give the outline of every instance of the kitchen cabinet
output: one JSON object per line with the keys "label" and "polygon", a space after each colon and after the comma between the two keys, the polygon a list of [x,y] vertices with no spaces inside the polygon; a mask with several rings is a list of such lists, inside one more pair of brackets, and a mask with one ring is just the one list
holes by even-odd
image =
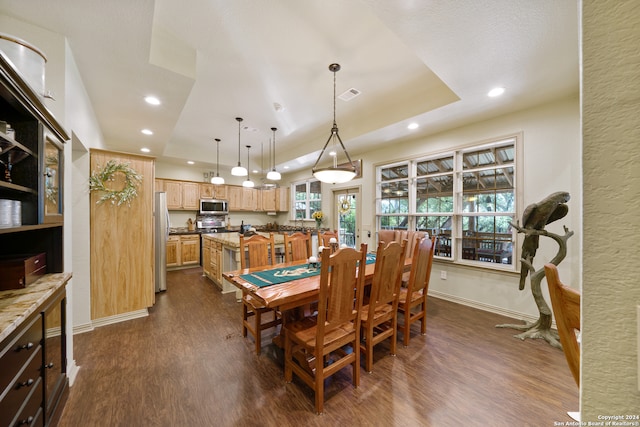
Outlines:
{"label": "kitchen cabinet", "polygon": [[278,189],[274,188],[268,189],[261,189],[262,206],[262,210],[269,212],[276,212],[276,202]]}
{"label": "kitchen cabinet", "polygon": [[217,185],[206,183],[201,183],[200,186],[200,198],[207,199],[205,198],[216,199],[221,199],[226,200],[228,196],[227,193],[227,185]]}
{"label": "kitchen cabinet", "polygon": [[154,192],[164,192],[164,180],[155,178],[154,182],[155,186],[154,187]]}
{"label": "kitchen cabinet", "polygon": [[281,187],[276,190],[276,211],[281,212],[288,212],[290,209],[290,205],[289,201],[290,195],[290,191],[289,187]]}
{"label": "kitchen cabinet", "polygon": [[180,257],[181,253],[180,248],[180,236],[174,235],[170,235],[167,240],[166,249],[166,261],[167,267],[177,267],[181,265],[181,261]]}
{"label": "kitchen cabinet", "polygon": [[45,420],[51,420],[56,418],[55,414],[57,409],[60,404],[63,390],[67,383],[66,372],[66,333],[65,329],[66,317],[66,293],[63,291],[58,293],[47,306],[42,309],[43,323],[43,373],[44,379],[43,384],[45,396]]}
{"label": "kitchen cabinet", "polygon": [[228,186],[229,211],[258,211],[261,206],[260,190],[254,188],[250,188],[238,186]]}
{"label": "kitchen cabinet", "polygon": [[203,274],[209,277],[221,290],[223,287],[223,277],[222,279],[223,266],[222,262],[223,258],[223,244],[207,236],[202,236],[202,250],[203,256],[202,260],[203,268]]}
{"label": "kitchen cabinet", "polygon": [[[195,182],[160,179],[156,179],[156,191],[162,191],[166,192],[167,205],[167,209],[172,210],[199,210],[200,188],[200,183]],[[160,186],[163,190],[159,190]]]}
{"label": "kitchen cabinet", "polygon": [[163,183],[164,190],[166,193],[167,209],[172,210],[182,209],[182,186],[181,182],[177,181],[164,180]]}
{"label": "kitchen cabinet", "polygon": [[210,239],[203,237],[202,240],[202,261],[203,275],[210,277],[211,275],[211,245],[212,243]]}
{"label": "kitchen cabinet", "polygon": [[166,246],[167,250],[167,268],[171,268],[178,267],[198,265],[200,264],[200,234],[191,234],[187,235],[169,235]]}
{"label": "kitchen cabinet", "polygon": [[200,186],[198,183],[190,182],[182,182],[182,209],[189,210],[199,210],[199,202],[200,194],[199,192]]}
{"label": "kitchen cabinet", "polygon": [[[11,330],[3,328],[0,332],[5,337],[0,344],[0,417],[5,425],[55,426],[61,413],[69,391],[68,379],[66,373],[66,294],[65,287],[71,274],[51,274],[34,283],[29,291],[4,299],[9,305],[7,316],[15,317],[25,311],[24,320],[20,322]],[[14,298],[16,308],[11,307]]]}
{"label": "kitchen cabinet", "polygon": [[196,235],[184,235],[180,236],[180,258],[182,266],[193,265],[200,265],[200,237],[197,233]]}

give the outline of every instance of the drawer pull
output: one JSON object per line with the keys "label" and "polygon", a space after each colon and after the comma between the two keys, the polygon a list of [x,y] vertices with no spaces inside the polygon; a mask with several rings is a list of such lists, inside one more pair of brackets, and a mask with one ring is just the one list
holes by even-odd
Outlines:
{"label": "drawer pull", "polygon": [[49,364],[45,365],[45,368],[50,369],[54,367],[54,365],[51,361]]}
{"label": "drawer pull", "polygon": [[26,381],[22,382],[17,385],[16,389],[19,389],[23,387],[31,387],[29,386],[33,385],[34,381],[33,379],[29,379]]}
{"label": "drawer pull", "polygon": [[17,424],[17,425],[21,425],[30,424],[33,422],[34,418],[33,416],[29,416],[28,418],[24,420],[20,420]]}
{"label": "drawer pull", "polygon": [[28,343],[18,347],[15,351],[28,350],[32,348],[33,348],[34,344],[32,342],[28,342]]}

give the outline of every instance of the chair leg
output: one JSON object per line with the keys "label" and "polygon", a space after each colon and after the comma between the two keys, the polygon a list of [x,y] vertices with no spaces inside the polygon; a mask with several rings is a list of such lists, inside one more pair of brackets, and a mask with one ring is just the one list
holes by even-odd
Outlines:
{"label": "chair leg", "polygon": [[284,362],[285,367],[284,372],[284,376],[285,382],[290,383],[292,382],[292,368],[291,364],[293,363],[292,356],[292,342],[288,339],[288,335],[287,331],[283,328],[282,333],[284,337],[284,351],[285,355]]}
{"label": "chair leg", "polygon": [[394,356],[396,355],[396,351],[397,329],[398,324],[397,323],[397,314],[396,312],[396,316],[392,318],[392,331],[390,347],[390,353],[393,357]]}
{"label": "chair leg", "polygon": [[256,354],[259,355],[261,354],[261,331],[262,333],[261,326],[262,319],[261,316],[262,312],[260,310],[256,310],[254,311],[255,323],[254,329],[255,331],[255,338]]}
{"label": "chair leg", "polygon": [[316,357],[315,363],[316,365],[314,381],[315,380],[315,404],[316,414],[323,414],[324,392],[324,357]]}
{"label": "chair leg", "polygon": [[421,333],[422,335],[426,335],[426,325],[427,321],[426,314],[426,301],[423,301],[421,305],[422,314],[421,325]]}
{"label": "chair leg", "polygon": [[242,306],[243,312],[243,316],[242,333],[243,337],[247,337],[247,328],[245,324],[249,316],[248,317],[248,312],[246,304],[243,301]]}
{"label": "chair leg", "polygon": [[355,388],[359,387],[360,381],[360,347],[359,343],[360,339],[359,329],[356,333],[356,338],[353,344],[354,360],[352,367],[353,383]]}
{"label": "chair leg", "polygon": [[372,328],[366,327],[365,342],[365,368],[368,373],[372,373],[373,355],[373,332]]}
{"label": "chair leg", "polygon": [[404,347],[408,347],[409,343],[410,335],[410,312],[408,309],[403,312],[404,321],[403,326],[403,343]]}

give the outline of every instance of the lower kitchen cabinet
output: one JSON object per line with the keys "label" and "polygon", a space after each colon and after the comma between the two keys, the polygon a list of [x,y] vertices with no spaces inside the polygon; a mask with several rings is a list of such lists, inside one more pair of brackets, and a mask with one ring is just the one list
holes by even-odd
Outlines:
{"label": "lower kitchen cabinet", "polygon": [[222,276],[223,268],[223,247],[222,243],[214,241],[207,237],[203,236],[202,243],[202,256],[203,274],[213,281],[216,285],[222,289],[223,285],[223,280]]}
{"label": "lower kitchen cabinet", "polygon": [[200,265],[200,235],[195,235],[181,235],[180,240],[181,266],[191,265]]}
{"label": "lower kitchen cabinet", "polygon": [[168,268],[173,267],[177,267],[181,265],[180,254],[180,236],[174,235],[170,235],[167,240],[166,249],[166,263]]}
{"label": "lower kitchen cabinet", "polygon": [[[52,426],[56,425],[68,396],[69,388],[66,372],[66,295],[65,286],[71,275],[49,275],[55,279],[44,278],[39,280],[61,280],[60,286],[0,343],[0,409],[0,420],[6,425]],[[37,282],[33,287],[38,288]]]}
{"label": "lower kitchen cabinet", "polygon": [[167,242],[167,268],[171,268],[178,267],[198,265],[200,264],[200,235],[196,234],[192,234],[188,235],[169,235]]}

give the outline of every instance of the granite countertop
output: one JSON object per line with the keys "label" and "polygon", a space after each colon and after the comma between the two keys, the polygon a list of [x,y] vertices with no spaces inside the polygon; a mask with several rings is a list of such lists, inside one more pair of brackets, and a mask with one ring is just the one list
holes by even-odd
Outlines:
{"label": "granite countertop", "polygon": [[[202,237],[210,239],[215,242],[221,243],[222,245],[238,249],[240,248],[239,241],[239,234],[236,232],[230,232],[228,233],[216,233],[202,234]],[[284,235],[279,233],[274,233],[274,239],[276,245],[284,245]],[[270,234],[266,232],[259,232],[256,234],[260,234],[266,237]]]}
{"label": "granite countertop", "polygon": [[8,336],[43,303],[57,290],[68,282],[72,275],[71,273],[57,273],[45,275],[25,288],[12,290],[0,291],[0,342]]}
{"label": "granite countertop", "polygon": [[170,228],[169,233],[169,235],[178,235],[197,234],[201,234],[202,230],[198,229],[190,230],[186,227],[178,227],[176,228]]}

